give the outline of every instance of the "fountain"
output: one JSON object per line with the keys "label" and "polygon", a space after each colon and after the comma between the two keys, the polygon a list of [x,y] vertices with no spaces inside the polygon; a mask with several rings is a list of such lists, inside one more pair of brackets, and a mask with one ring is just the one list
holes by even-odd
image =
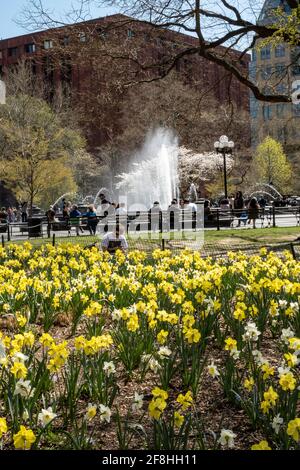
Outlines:
{"label": "fountain", "polygon": [[162,209],[166,209],[174,197],[178,197],[178,173],[177,169],[179,148],[177,139],[171,131],[163,128],[158,128],[147,135],[145,143],[142,148],[135,156],[130,166],[132,169],[127,173],[123,173],[116,176],[119,180],[115,187],[122,196],[126,195],[128,208],[132,208],[134,204],[134,210],[146,210],[150,208],[154,201],[159,201]]}
{"label": "fountain", "polygon": [[60,201],[64,198],[66,198],[66,196],[73,196],[73,198],[76,197],[76,193],[74,192],[69,192],[65,193],[58,198],[52,205],[53,205],[53,207],[57,206]]}

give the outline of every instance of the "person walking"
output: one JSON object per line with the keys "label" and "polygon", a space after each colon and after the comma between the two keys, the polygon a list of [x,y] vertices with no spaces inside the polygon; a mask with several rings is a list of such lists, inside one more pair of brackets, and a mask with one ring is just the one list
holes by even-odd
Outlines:
{"label": "person walking", "polygon": [[95,235],[97,226],[98,224],[98,220],[97,216],[96,211],[93,205],[90,205],[87,212],[83,214],[83,217],[87,217],[87,225],[91,235]]}
{"label": "person walking", "polygon": [[77,205],[73,205],[73,207],[70,213],[70,229],[73,225],[75,227],[76,231],[76,235],[79,236],[79,231],[80,229],[82,233],[83,231],[81,226],[80,228],[80,218],[82,214],[81,213],[78,209],[78,207]]}
{"label": "person walking", "polygon": [[51,228],[53,231],[53,225],[55,221],[55,211],[52,205],[51,204],[48,210],[47,209],[45,216],[46,214],[47,220],[47,230],[48,236],[50,239],[50,234]]}

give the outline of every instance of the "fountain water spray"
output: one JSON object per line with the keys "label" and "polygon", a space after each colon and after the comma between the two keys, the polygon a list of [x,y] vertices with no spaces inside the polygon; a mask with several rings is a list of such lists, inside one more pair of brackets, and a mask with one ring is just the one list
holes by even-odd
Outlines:
{"label": "fountain water spray", "polygon": [[116,187],[122,195],[126,195],[129,209],[134,204],[136,210],[145,210],[151,206],[154,201],[159,201],[162,209],[166,209],[174,197],[178,197],[178,142],[176,136],[169,130],[163,128],[159,128],[147,134],[145,143],[140,151],[135,155],[131,165],[130,171],[116,176],[119,180]]}

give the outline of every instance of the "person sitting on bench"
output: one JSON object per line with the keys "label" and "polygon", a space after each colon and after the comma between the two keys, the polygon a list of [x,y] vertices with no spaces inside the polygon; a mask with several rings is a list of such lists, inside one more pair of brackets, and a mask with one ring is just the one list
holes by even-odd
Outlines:
{"label": "person sitting on bench", "polygon": [[76,233],[78,237],[79,235],[79,230],[83,231],[82,227],[80,225],[80,221],[81,213],[78,209],[78,207],[77,205],[73,205],[72,211],[70,212],[70,216],[69,221],[70,227],[69,231],[73,225],[76,229]]}

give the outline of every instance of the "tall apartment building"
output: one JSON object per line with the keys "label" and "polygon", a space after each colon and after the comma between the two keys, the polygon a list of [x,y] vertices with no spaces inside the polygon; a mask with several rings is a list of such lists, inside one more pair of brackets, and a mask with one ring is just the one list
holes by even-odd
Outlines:
{"label": "tall apartment building", "polygon": [[[282,143],[287,154],[296,167],[296,172],[300,170],[300,105],[289,103],[272,103],[257,101],[251,93],[250,100],[251,128],[251,135],[252,145],[255,147],[268,135],[274,138]],[[252,60],[250,64],[250,75],[253,81],[254,79],[262,89],[269,94],[292,94],[293,84],[296,80],[300,80],[300,47],[293,47],[285,43],[274,46],[268,45],[262,46],[260,40],[256,42],[256,47],[252,52]],[[280,7],[288,15],[290,12],[290,8],[284,0],[266,0],[258,20],[260,24],[266,25],[274,23],[274,11]]]}

